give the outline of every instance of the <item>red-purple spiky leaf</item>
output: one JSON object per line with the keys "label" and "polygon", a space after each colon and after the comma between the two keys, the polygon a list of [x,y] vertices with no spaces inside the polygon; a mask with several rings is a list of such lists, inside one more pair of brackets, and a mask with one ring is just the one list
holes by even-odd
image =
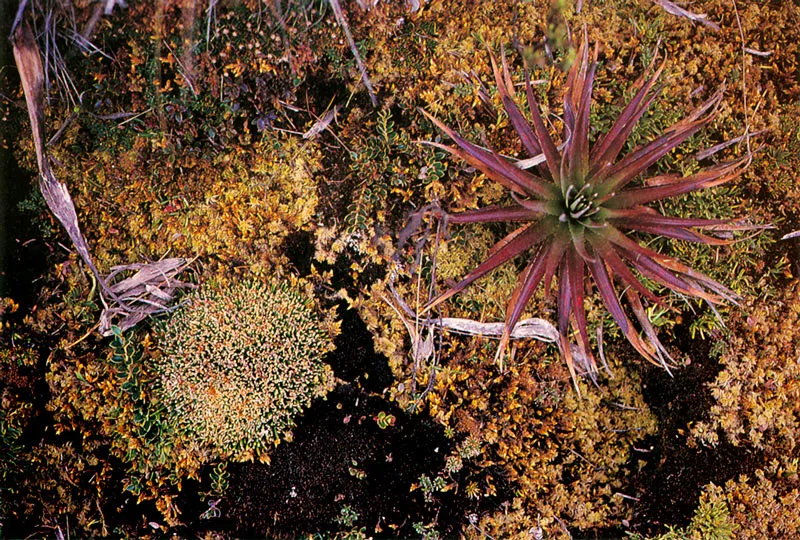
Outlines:
{"label": "red-purple spiky leaf", "polygon": [[[647,172],[648,168],[714,119],[714,109],[723,96],[721,90],[651,142],[645,143],[618,159],[635,126],[661,90],[655,85],[663,64],[649,77],[641,77],[637,91],[608,132],[590,149],[590,106],[596,66],[597,48],[590,61],[587,42],[582,44],[565,82],[563,153],[559,150],[540,113],[527,71],[525,75],[526,93],[532,121],[529,125],[514,100],[513,86],[505,56],[501,68],[492,57],[492,68],[503,106],[526,151],[534,158],[544,154],[539,176],[520,170],[502,156],[474,145],[433,118],[433,122],[456,142],[457,148],[429,143],[444,148],[511,190],[514,205],[473,210],[450,216],[450,223],[506,222],[533,221],[508,235],[491,249],[487,259],[457,284],[431,302],[429,310],[500,265],[528,251],[531,257],[507,306],[501,351],[535,291],[543,282],[547,299],[554,276],[558,281],[557,297],[559,345],[576,386],[579,390],[569,335],[574,328],[586,369],[597,371],[590,349],[588,322],[583,306],[588,276],[606,307],[632,346],[649,361],[667,368],[668,355],[649,320],[642,299],[661,304],[664,300],[645,287],[639,275],[678,293],[714,303],[734,299],[735,295],[722,285],[673,258],[661,254],[636,242],[621,230],[653,234],[705,244],[724,244],[730,241],[714,238],[696,230],[720,226],[722,220],[667,217],[645,204],[725,183],[741,173],[746,159],[715,166],[686,178],[671,174],[654,177],[632,188],[628,184]],[[618,281],[628,310],[633,312],[644,339],[630,321],[613,281]]]}

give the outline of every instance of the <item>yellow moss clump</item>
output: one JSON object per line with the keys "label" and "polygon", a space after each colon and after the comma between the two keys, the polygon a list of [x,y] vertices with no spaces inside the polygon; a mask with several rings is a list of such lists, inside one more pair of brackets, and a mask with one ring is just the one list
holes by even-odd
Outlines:
{"label": "yellow moss clump", "polygon": [[695,442],[715,445],[721,432],[733,445],[745,445],[774,454],[792,453],[796,451],[800,437],[800,282],[794,282],[780,297],[769,301],[749,302],[741,314],[731,322],[733,334],[721,359],[722,370],[710,387],[715,403],[710,410],[709,419],[694,426],[692,433]]}
{"label": "yellow moss clump", "polygon": [[437,252],[436,271],[439,278],[444,281],[462,278],[464,274],[478,265],[486,258],[486,254],[496,241],[494,237],[487,228],[478,226],[471,229],[468,234],[462,231],[440,245]]}
{"label": "yellow moss clump", "polygon": [[800,534],[800,493],[797,476],[798,464],[796,458],[782,467],[775,461],[763,470],[756,470],[752,478],[742,474],[738,480],[728,480],[723,489],[710,484],[705,490],[704,497],[726,503],[730,517],[739,532],[735,537],[750,540],[769,540],[781,538],[797,538]]}
{"label": "yellow moss clump", "polygon": [[[797,538],[800,534],[800,491],[798,487],[798,461],[784,458],[772,462],[763,469],[757,469],[752,476],[742,475],[737,479],[731,479],[722,487],[712,483],[704,487],[700,502],[690,525],[684,530],[671,528],[668,532],[650,540],[695,540],[716,539],[767,540]],[[640,536],[634,536],[632,540],[640,540]]]}
{"label": "yellow moss clump", "polygon": [[120,480],[107,459],[109,455],[125,463],[124,489],[137,501],[153,500],[168,524],[177,524],[179,511],[172,502],[186,478],[199,479],[200,469],[212,457],[203,449],[173,437],[159,410],[151,407],[153,376],[150,366],[152,349],[149,336],[132,332],[124,337],[116,336],[109,348],[85,328],[95,320],[87,277],[75,261],[71,260],[54,268],[47,282],[55,283],[55,276],[61,280],[54,290],[44,289],[41,307],[34,316],[25,318],[29,328],[38,332],[63,332],[61,340],[48,357],[46,379],[51,394],[46,406],[53,416],[53,433],[78,436],[81,443],[79,449],[49,444],[34,447],[25,457],[29,471],[31,492],[47,507],[38,514],[68,515],[73,530],[85,535],[105,534],[101,505],[101,498],[120,491]]}
{"label": "yellow moss clump", "polygon": [[321,361],[322,356],[333,348],[331,337],[313,309],[309,296],[295,285],[250,281],[224,286],[209,283],[190,297],[188,306],[176,313],[163,327],[160,338],[163,353],[154,366],[160,375],[158,395],[181,429],[200,444],[212,448],[215,453],[237,459],[267,458],[268,448],[282,438],[290,439],[295,417],[317,397],[324,396],[334,385],[332,369]]}
{"label": "yellow moss clump", "polygon": [[[437,352],[440,364],[433,370],[428,359],[422,359],[416,365],[410,359],[402,363],[403,348],[395,342],[393,368],[400,382],[393,390],[393,397],[403,406],[424,410],[454,436],[463,437],[481,448],[478,464],[483,472],[460,480],[466,493],[476,496],[492,496],[496,491],[495,481],[485,468],[491,465],[502,467],[503,476],[517,488],[515,501],[521,516],[540,516],[541,526],[550,534],[560,534],[559,519],[572,528],[585,529],[617,525],[632,512],[623,492],[627,465],[631,461],[636,441],[656,432],[656,420],[644,402],[637,377],[612,357],[608,358],[615,378],[601,381],[599,389],[581,382],[582,399],[570,388],[569,374],[564,366],[535,342],[518,342],[514,359],[509,361],[507,371],[501,373],[493,361],[496,343],[487,338],[446,336]],[[516,524],[493,524],[481,521],[489,529],[496,527],[500,538],[521,531],[531,522],[527,517],[516,531]],[[496,519],[507,519],[499,514]]]}
{"label": "yellow moss clump", "polygon": [[[488,228],[479,226],[467,229],[460,226],[451,239],[440,244],[439,249],[431,248],[436,253],[435,265],[438,283],[446,283],[451,280],[458,281],[484,261],[497,240],[495,236]],[[490,273],[486,278],[480,280],[470,288],[462,292],[455,302],[461,306],[467,306],[468,311],[479,312],[491,316],[501,317],[507,301],[517,284],[518,276],[513,265],[506,264]]]}
{"label": "yellow moss clump", "polygon": [[624,468],[631,457],[633,442],[655,432],[657,422],[642,399],[637,378],[620,365],[614,364],[615,378],[604,382],[602,391],[585,386],[581,389],[583,400],[562,384],[566,381],[547,381],[541,372],[527,363],[510,368],[505,384],[491,393],[493,405],[486,410],[484,436],[513,481],[519,485],[519,492],[529,515],[540,514],[549,518],[544,522],[554,529],[553,518],[560,517],[572,527],[584,529],[618,524],[623,517],[629,516],[630,509],[619,492],[624,482]]}
{"label": "yellow moss clump", "polygon": [[119,147],[120,141],[109,140],[100,148],[77,155],[68,150],[80,135],[76,127],[66,132],[60,146],[53,151],[63,166],[56,171],[58,178],[70,185],[82,228],[89,240],[94,258],[101,270],[119,264],[159,258],[167,252],[216,260],[235,261],[262,277],[286,260],[280,248],[285,237],[293,231],[313,229],[319,200],[316,177],[321,167],[322,154],[315,142],[267,131],[258,142],[228,146],[212,155],[184,152],[167,159],[158,143],[137,138],[129,151]]}
{"label": "yellow moss clump", "polygon": [[264,142],[257,145],[253,153],[243,159],[233,155],[218,157],[215,164],[222,172],[211,176],[203,201],[186,210],[186,216],[179,211],[165,218],[168,225],[167,238],[180,238],[186,241],[185,250],[190,253],[243,260],[265,272],[263,259],[275,260],[280,258],[279,247],[284,237],[291,231],[310,227],[318,202],[317,188],[314,174],[318,169],[321,155],[312,143],[299,143],[297,139],[266,138]]}

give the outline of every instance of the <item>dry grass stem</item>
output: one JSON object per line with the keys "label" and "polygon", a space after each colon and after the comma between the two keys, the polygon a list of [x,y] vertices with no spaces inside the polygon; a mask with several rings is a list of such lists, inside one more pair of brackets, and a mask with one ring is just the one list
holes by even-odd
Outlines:
{"label": "dry grass stem", "polygon": [[359,69],[363,81],[367,90],[373,106],[377,108],[378,102],[372,84],[365,66],[362,60],[353,38],[348,24],[341,7],[339,0],[330,0],[337,22],[341,27],[344,32]]}
{"label": "dry grass stem", "polygon": [[[173,297],[175,290],[194,286],[175,278],[186,269],[190,262],[182,258],[165,259],[154,263],[125,265],[114,267],[108,278],[102,276],[93,261],[88,244],[82,233],[73,201],[65,184],[56,179],[51,169],[45,143],[44,106],[45,70],[42,63],[39,49],[29,22],[23,20],[15,29],[12,38],[14,58],[20,75],[30,119],[38,167],[40,172],[39,182],[41,192],[49,208],[64,227],[75,248],[100,286],[104,307],[98,328],[103,335],[110,335],[112,323],[124,330],[131,328],[146,317],[172,310],[167,304]],[[116,277],[127,271],[136,271],[133,276],[117,281]]]}

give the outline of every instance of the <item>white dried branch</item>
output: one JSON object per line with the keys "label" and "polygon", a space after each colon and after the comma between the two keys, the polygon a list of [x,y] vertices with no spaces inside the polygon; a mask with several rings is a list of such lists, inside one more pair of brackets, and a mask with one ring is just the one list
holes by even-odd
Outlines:
{"label": "white dried branch", "polygon": [[652,0],[653,2],[661,7],[669,13],[680,17],[687,18],[694,22],[697,22],[715,30],[719,30],[720,28],[718,24],[708,19],[706,14],[698,14],[687,10],[668,0]]}
{"label": "white dried branch", "polygon": [[774,53],[771,51],[761,51],[748,47],[744,47],[743,49],[746,53],[761,57],[769,57]]}
{"label": "white dried branch", "polygon": [[302,134],[303,139],[313,139],[322,132],[329,128],[330,124],[335,120],[339,110],[339,105],[335,105],[332,109],[328,110],[325,114],[314,123],[309,130]]}
{"label": "white dried branch", "polygon": [[[488,337],[501,337],[505,324],[500,322],[481,322],[464,318],[444,318],[434,321],[436,325],[456,333]],[[556,328],[548,321],[538,318],[529,318],[518,321],[511,333],[511,339],[534,339],[545,342],[554,343],[558,341],[559,335]]]}

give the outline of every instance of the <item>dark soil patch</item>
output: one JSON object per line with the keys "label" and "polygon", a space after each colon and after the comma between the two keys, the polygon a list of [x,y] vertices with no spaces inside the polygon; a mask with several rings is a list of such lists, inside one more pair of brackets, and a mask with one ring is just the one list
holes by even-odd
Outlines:
{"label": "dark soil patch", "polygon": [[311,265],[314,254],[314,246],[312,233],[305,231],[296,231],[291,233],[284,239],[281,252],[285,253],[296,270],[301,277],[307,277],[311,272]]}
{"label": "dark soil patch", "polygon": [[663,533],[666,526],[683,527],[688,525],[696,509],[703,486],[711,482],[723,486],[726,481],[741,474],[752,471],[759,458],[745,449],[735,447],[724,441],[715,448],[688,448],[684,437],[675,437],[670,440],[651,439],[643,442],[644,447],[653,446],[649,464],[634,481],[638,492],[643,495],[634,507],[634,527],[638,532],[650,535]]}
{"label": "dark soil patch", "polygon": [[[272,455],[270,465],[252,463],[231,465],[231,486],[228,494],[226,511],[235,525],[234,534],[243,536],[296,537],[303,534],[341,529],[336,519],[347,505],[359,515],[357,525],[387,533],[398,527],[396,534],[411,534],[411,520],[430,522],[434,517],[433,510],[428,508],[419,490],[410,493],[409,488],[424,473],[434,478],[442,467],[449,444],[440,427],[421,416],[408,417],[397,407],[348,385],[338,388],[324,401],[317,401],[298,423],[293,442],[281,444]],[[374,419],[380,412],[395,415],[395,425],[382,430]],[[440,528],[453,529],[455,523],[441,523]]]}
{"label": "dark soil patch", "polygon": [[[713,339],[694,342],[684,341],[683,346],[692,348],[693,364],[674,372],[674,379],[665,370],[642,365],[642,385],[644,397],[650,408],[658,417],[661,433],[643,441],[639,447],[652,450],[648,453],[636,453],[634,461],[646,459],[648,464],[633,477],[631,491],[642,495],[634,507],[634,519],[632,525],[638,532],[650,535],[662,533],[665,525],[684,527],[691,521],[703,486],[711,482],[721,486],[729,479],[750,470],[759,457],[742,448],[737,448],[722,440],[716,448],[692,448],[687,445],[688,425],[704,419],[704,412],[712,405],[712,397],[706,383],[714,380],[720,369],[719,363],[709,357],[708,352]],[[679,328],[675,335],[682,335]]]}
{"label": "dark soil patch", "polygon": [[344,302],[340,302],[338,307],[341,324],[341,333],[334,341],[336,349],[326,356],[325,360],[333,369],[336,376],[349,382],[357,383],[367,391],[381,393],[392,383],[393,379],[386,356],[376,353],[371,335],[366,325],[356,311],[348,308]]}
{"label": "dark soil patch", "polygon": [[[3,169],[0,176],[5,176],[8,182],[7,191],[3,193],[4,223],[0,223],[0,233],[3,237],[0,241],[4,246],[3,256],[0,260],[0,296],[11,296],[21,307],[13,317],[4,316],[6,320],[21,320],[23,316],[29,312],[36,300],[37,280],[48,268],[48,258],[54,250],[41,239],[42,235],[33,216],[28,212],[21,211],[17,205],[39,187],[35,179],[26,174],[8,152],[0,149],[0,165]],[[60,239],[65,243],[69,240]]]}

